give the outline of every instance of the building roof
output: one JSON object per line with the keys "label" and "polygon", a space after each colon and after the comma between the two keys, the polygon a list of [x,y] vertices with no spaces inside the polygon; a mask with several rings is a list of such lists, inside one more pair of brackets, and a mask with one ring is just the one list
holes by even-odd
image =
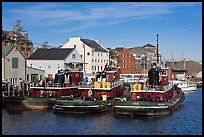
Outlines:
{"label": "building roof", "polygon": [[32,60],[63,60],[72,52],[74,48],[49,48],[51,49],[45,48],[39,48],[27,59]]}
{"label": "building roof", "polygon": [[6,57],[13,49],[15,47],[13,45],[11,46],[2,46],[2,58]]}
{"label": "building roof", "polygon": [[86,39],[81,39],[81,41],[90,47],[94,49],[95,49],[95,51],[105,52],[109,52],[105,49],[95,41],[94,40]]}
{"label": "building roof", "polygon": [[133,52],[131,53],[140,54],[144,54],[148,52],[148,53],[152,52],[150,53],[154,53],[152,50],[144,48],[145,47],[132,47],[134,48],[129,48],[129,51]]}
{"label": "building roof", "polygon": [[120,52],[125,48],[123,47],[119,47],[115,48],[116,51]]}
{"label": "building roof", "polygon": [[153,45],[148,43],[149,44],[146,44],[142,47],[157,47]]}
{"label": "building roof", "polygon": [[196,74],[197,79],[198,78],[202,78],[202,71],[200,71],[200,72]]}

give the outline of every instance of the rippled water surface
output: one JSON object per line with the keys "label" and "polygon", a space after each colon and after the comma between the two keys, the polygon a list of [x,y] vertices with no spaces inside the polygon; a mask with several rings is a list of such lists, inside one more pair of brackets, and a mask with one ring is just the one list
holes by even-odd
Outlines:
{"label": "rippled water surface", "polygon": [[8,112],[4,109],[2,109],[2,134],[9,135],[202,135],[202,88],[198,88],[197,91],[185,94],[186,99],[184,104],[176,111],[172,114],[166,116],[156,117],[138,117],[134,118],[126,117],[114,117],[112,112],[108,112],[95,114],[54,114],[52,110],[48,111],[34,111],[12,112]]}

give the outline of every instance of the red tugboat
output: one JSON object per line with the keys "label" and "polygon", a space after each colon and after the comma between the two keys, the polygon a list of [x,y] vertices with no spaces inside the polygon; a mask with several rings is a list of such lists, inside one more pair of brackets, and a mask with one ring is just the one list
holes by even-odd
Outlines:
{"label": "red tugboat", "polygon": [[59,70],[55,77],[54,83],[50,84],[51,83],[44,83],[44,85],[38,86],[40,85],[31,86],[30,88],[31,92],[30,95],[26,96],[10,96],[6,99],[5,104],[6,108],[10,110],[17,110],[36,109],[49,109],[53,107],[55,103],[56,99],[60,98],[63,96],[77,96],[79,93],[78,87],[83,84],[83,73],[84,72],[80,71]]}
{"label": "red tugboat", "polygon": [[157,70],[153,68],[149,70],[148,75],[149,79],[149,83],[147,83],[147,81],[143,83],[135,83],[135,85],[130,85],[134,87],[130,89],[130,95],[123,98],[115,98],[113,107],[114,113],[115,116],[122,115],[129,115],[133,117],[137,115],[165,115],[170,113],[179,108],[180,105],[184,102],[185,98],[184,94],[181,90],[181,89],[176,86],[172,83],[168,81],[168,67],[161,67],[161,73],[160,77],[161,81],[159,83],[158,78],[159,76]]}
{"label": "red tugboat", "polygon": [[96,73],[96,77],[91,80],[94,82],[90,85],[84,85],[79,87],[78,89],[80,93],[81,94],[77,97],[72,97],[66,98],[68,97],[62,98],[57,100],[55,105],[53,108],[54,112],[61,113],[83,113],[96,112],[100,112],[110,110],[112,109],[112,105],[114,97],[118,97],[123,94],[124,89],[125,89],[123,80],[120,80],[120,76],[118,68],[112,68],[108,67],[102,72],[98,72]]}

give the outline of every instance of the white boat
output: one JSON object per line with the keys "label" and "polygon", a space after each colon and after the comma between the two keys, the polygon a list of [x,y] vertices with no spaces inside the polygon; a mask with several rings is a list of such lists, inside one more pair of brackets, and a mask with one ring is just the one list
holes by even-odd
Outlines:
{"label": "white boat", "polygon": [[179,89],[180,87],[182,91],[185,92],[192,91],[196,91],[197,89],[197,84],[195,83],[190,83],[186,81],[178,80],[173,80],[173,83],[179,87]]}

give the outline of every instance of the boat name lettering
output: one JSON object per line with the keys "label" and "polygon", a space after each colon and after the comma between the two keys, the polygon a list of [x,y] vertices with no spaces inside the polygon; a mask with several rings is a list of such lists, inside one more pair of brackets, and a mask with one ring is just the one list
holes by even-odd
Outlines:
{"label": "boat name lettering", "polygon": [[139,105],[141,103],[133,103],[133,105]]}
{"label": "boat name lettering", "polygon": [[158,103],[158,105],[166,105],[163,103]]}

